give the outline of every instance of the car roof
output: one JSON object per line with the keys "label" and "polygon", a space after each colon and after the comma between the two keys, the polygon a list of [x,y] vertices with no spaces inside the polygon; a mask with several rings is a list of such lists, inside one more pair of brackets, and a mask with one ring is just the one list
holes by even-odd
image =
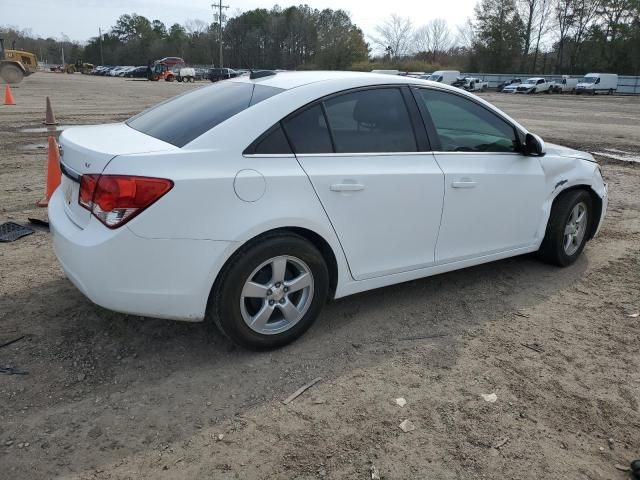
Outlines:
{"label": "car roof", "polygon": [[287,71],[285,72],[278,72],[273,75],[261,77],[257,79],[252,79],[248,76],[231,79],[226,81],[248,83],[254,83],[287,90],[309,84],[327,81],[342,80],[370,80],[372,84],[409,84],[414,83],[417,79],[413,77],[365,72],[335,71]]}

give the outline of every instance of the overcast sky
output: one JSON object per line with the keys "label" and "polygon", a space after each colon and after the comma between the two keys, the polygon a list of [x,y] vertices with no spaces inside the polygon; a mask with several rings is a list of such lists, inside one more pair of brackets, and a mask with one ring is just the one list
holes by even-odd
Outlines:
{"label": "overcast sky", "polygon": [[[186,20],[197,19],[212,22],[211,0],[26,0],[0,0],[0,25],[16,26],[22,29],[31,29],[32,33],[44,37],[50,36],[60,38],[64,32],[71,40],[85,41],[91,37],[98,35],[98,28],[107,29],[114,25],[120,15],[126,13],[137,13],[152,20],[159,19],[168,26],[174,23],[184,24]],[[447,0],[443,1],[395,0],[391,2],[374,2],[362,0],[317,0],[297,1],[231,0],[224,0],[224,4],[231,5],[229,11],[232,15],[256,8],[270,8],[276,3],[283,7],[306,3],[315,8],[343,9],[349,12],[354,23],[364,30],[365,35],[374,34],[374,28],[392,13],[411,18],[415,26],[421,25],[434,18],[444,18],[449,22],[451,29],[455,32],[455,26],[464,22],[467,17],[471,16],[476,0]]]}

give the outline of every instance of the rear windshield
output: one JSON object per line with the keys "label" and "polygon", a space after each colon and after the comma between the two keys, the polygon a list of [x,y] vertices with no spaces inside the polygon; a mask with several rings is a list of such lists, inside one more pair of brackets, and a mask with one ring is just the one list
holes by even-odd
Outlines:
{"label": "rear windshield", "polygon": [[182,147],[209,130],[247,108],[285,90],[262,85],[226,81],[192,91],[166,101],[129,119],[126,124],[136,130],[148,135],[179,147]]}

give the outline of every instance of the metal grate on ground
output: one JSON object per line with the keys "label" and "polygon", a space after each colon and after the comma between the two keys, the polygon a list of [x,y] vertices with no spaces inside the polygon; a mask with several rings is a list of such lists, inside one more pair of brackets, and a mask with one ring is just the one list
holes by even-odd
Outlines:
{"label": "metal grate on ground", "polygon": [[16,240],[27,235],[34,233],[34,230],[28,227],[23,226],[13,222],[7,222],[0,225],[0,242],[11,242]]}

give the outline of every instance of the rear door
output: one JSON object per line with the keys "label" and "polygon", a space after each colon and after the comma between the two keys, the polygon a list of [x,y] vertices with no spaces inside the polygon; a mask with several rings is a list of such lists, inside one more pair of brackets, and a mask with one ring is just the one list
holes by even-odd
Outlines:
{"label": "rear door", "polygon": [[465,96],[434,89],[416,88],[414,92],[427,122],[437,161],[444,173],[445,194],[441,227],[436,249],[436,262],[444,263],[514,250],[530,246],[536,241],[536,233],[542,219],[545,197],[545,176],[538,158],[525,156],[519,153],[519,141],[512,125],[489,109]]}
{"label": "rear door", "polygon": [[433,264],[443,200],[443,174],[429,150],[423,125],[416,105],[408,89],[385,87],[344,92],[312,105],[282,122],[299,161],[308,175],[341,243],[354,279],[361,280],[416,269]]}

